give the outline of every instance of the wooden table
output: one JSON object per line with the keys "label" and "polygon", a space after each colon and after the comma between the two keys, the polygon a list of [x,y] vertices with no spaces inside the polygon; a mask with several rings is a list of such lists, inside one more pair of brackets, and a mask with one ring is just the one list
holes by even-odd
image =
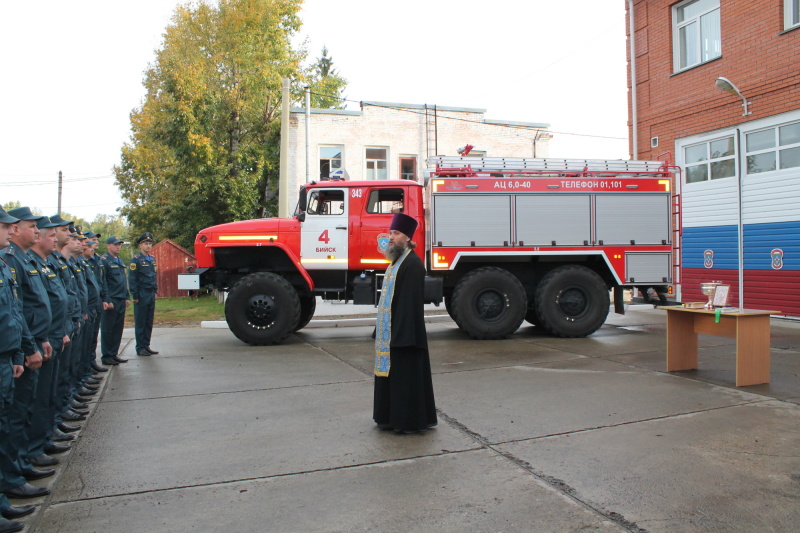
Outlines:
{"label": "wooden table", "polygon": [[736,386],[743,386],[770,383],[770,315],[781,311],[742,309],[733,312],[721,312],[719,324],[715,320],[716,311],[712,310],[672,306],[660,308],[667,312],[667,371],[698,369],[698,333],[736,338]]}

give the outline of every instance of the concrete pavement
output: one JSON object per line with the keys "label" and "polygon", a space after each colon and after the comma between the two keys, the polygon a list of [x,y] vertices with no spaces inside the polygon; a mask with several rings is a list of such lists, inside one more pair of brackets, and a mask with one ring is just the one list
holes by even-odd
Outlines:
{"label": "concrete pavement", "polygon": [[73,450],[64,455],[56,477],[33,483],[52,486],[53,492],[24,523],[39,532],[310,531],[799,531],[800,520],[800,324],[772,319],[772,381],[768,385],[734,388],[733,339],[701,336],[700,369],[672,374],[665,373],[665,312],[646,308],[611,317],[603,328],[587,339],[555,339],[525,325],[510,340],[476,342],[464,336],[448,318],[435,317],[427,324],[440,422],[438,428],[421,435],[401,435],[376,429],[372,421],[371,326],[307,328],[274,347],[247,347],[225,329],[165,328],[154,331],[153,345],[161,355],[136,358],[129,342],[123,355],[132,361],[111,371]]}

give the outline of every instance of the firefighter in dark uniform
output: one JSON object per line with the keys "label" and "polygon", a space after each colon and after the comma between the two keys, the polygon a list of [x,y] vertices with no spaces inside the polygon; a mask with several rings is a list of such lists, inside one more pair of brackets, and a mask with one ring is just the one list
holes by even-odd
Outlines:
{"label": "firefighter in dark uniform", "polygon": [[49,298],[40,273],[32,258],[26,253],[39,239],[39,231],[36,224],[42,217],[33,215],[27,206],[11,210],[8,214],[18,219],[18,223],[11,225],[11,244],[0,253],[11,269],[18,286],[24,320],[23,335],[33,339],[35,354],[26,362],[24,372],[14,383],[14,391],[9,420],[8,448],[14,460],[14,467],[10,473],[8,484],[1,488],[7,497],[28,498],[42,496],[50,493],[48,488],[32,486],[26,481],[54,475],[55,470],[37,470],[33,468],[24,468],[23,463],[27,463],[28,438],[35,402],[39,370],[43,361],[51,359],[52,348],[48,340],[52,317]]}
{"label": "firefighter in dark uniform", "polygon": [[88,317],[86,327],[79,365],[79,378],[86,389],[90,386],[85,381],[90,378],[94,371],[91,366],[95,359],[96,344],[93,343],[95,332],[95,324],[100,320],[103,309],[103,285],[96,277],[95,270],[88,258],[95,253],[91,246],[92,241],[88,237],[88,233],[84,233],[83,248],[82,254],[77,259],[81,264],[87,284],[88,302]]}
{"label": "firefighter in dark uniform", "polygon": [[[79,392],[81,376],[80,367],[87,336],[87,326],[89,322],[89,290],[86,276],[81,259],[81,254],[84,248],[82,243],[86,240],[79,228],[75,226],[70,226],[70,255],[68,259],[68,264],[73,272],[76,280],[81,311],[81,317],[78,329],[73,338],[73,350],[71,357],[69,380],[69,398],[65,400],[70,403]],[[77,413],[81,416],[86,416],[82,413]],[[88,394],[83,396],[88,399]]]}
{"label": "firefighter in dark uniform", "polygon": [[51,267],[52,262],[51,255],[57,244],[55,228],[60,224],[51,222],[47,216],[36,222],[40,232],[40,240],[27,252],[36,264],[48,295],[52,316],[48,339],[53,350],[53,356],[42,364],[39,373],[31,425],[28,434],[28,451],[22,466],[26,469],[30,469],[34,466],[46,466],[40,460],[45,453],[45,448],[54,441],[63,441],[75,439],[53,426],[58,411],[56,407],[56,392],[58,369],[63,360],[65,341],[69,343],[68,330],[68,322],[72,319],[67,315],[70,302],[64,285],[55,267]]}
{"label": "firefighter in dark uniform", "polygon": [[[33,349],[32,339],[28,338],[27,343],[23,336],[24,320],[18,306],[16,283],[10,268],[0,257],[0,333],[0,408],[0,491],[10,488],[15,486],[14,461],[14,453],[10,446],[9,430],[10,410],[13,399],[15,380],[23,374],[25,360],[23,347],[27,344],[27,349]],[[5,533],[23,530],[24,525],[7,519],[19,518],[33,512],[35,508],[31,505],[14,507],[4,494],[0,492],[0,531]],[[0,251],[8,246],[8,237],[10,225],[20,221],[0,208]]]}
{"label": "firefighter in dark uniform", "polygon": [[108,251],[101,256],[101,260],[107,291],[106,309],[102,312],[101,327],[101,360],[103,364],[116,365],[127,360],[119,357],[118,353],[122,337],[126,307],[130,304],[126,271],[126,266],[119,256],[120,246],[125,242],[115,236],[109,236],[106,241]]}
{"label": "firefighter in dark uniform", "polygon": [[154,316],[157,287],[157,267],[155,259],[150,253],[154,242],[152,233],[146,232],[136,239],[136,243],[141,251],[131,259],[128,277],[130,289],[134,305],[136,352],[138,356],[148,356],[159,353],[150,347]]}
{"label": "firefighter in dark uniform", "polygon": [[96,279],[100,285],[101,298],[100,303],[100,308],[95,322],[93,331],[89,333],[90,337],[88,348],[91,369],[95,372],[102,372],[105,370],[96,363],[96,353],[100,329],[100,324],[102,315],[102,311],[106,310],[108,306],[107,302],[108,298],[106,282],[100,255],[96,253],[99,244],[98,240],[102,235],[90,231],[85,234],[89,239],[87,245],[92,251],[85,254],[86,259],[91,267]]}
{"label": "firefighter in dark uniform", "polygon": [[[71,378],[76,352],[75,345],[81,323],[83,319],[78,281],[70,261],[75,254],[79,243],[77,236],[73,236],[72,222],[63,220],[59,215],[50,216],[51,222],[58,224],[56,228],[57,248],[50,256],[53,267],[57,272],[66,289],[69,300],[67,330],[70,341],[62,352],[58,368],[56,388],[56,401],[57,415],[55,420],[60,430],[67,433],[78,430],[81,426],[69,425],[85,419],[85,415],[71,409],[70,404],[73,399],[71,392],[72,387]],[[56,459],[45,454],[31,459],[32,463],[37,466],[49,466],[59,463]]]}
{"label": "firefighter in dark uniform", "polygon": [[[74,405],[80,408],[83,404],[76,404],[74,399],[69,397],[69,370],[73,361],[72,339],[76,329],[76,325],[81,319],[77,285],[73,272],[67,262],[67,258],[61,253],[71,239],[69,229],[70,221],[66,221],[58,215],[54,215],[49,218],[55,226],[56,249],[47,257],[47,265],[57,276],[64,288],[67,297],[66,322],[64,327],[65,335],[62,349],[58,355],[54,387],[55,399],[55,411],[53,421],[55,425],[52,439],[58,441],[71,440],[66,434],[79,430],[80,426],[67,424],[63,417],[71,418],[71,422],[84,418],[82,413],[70,408]],[[44,453],[37,455],[32,449],[29,453],[29,459],[34,466],[51,466],[59,463],[59,460]],[[55,342],[51,340],[55,351]]]}

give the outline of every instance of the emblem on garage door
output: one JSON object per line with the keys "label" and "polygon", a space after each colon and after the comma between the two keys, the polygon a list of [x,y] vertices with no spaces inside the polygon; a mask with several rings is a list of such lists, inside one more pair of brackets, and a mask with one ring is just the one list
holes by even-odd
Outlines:
{"label": "emblem on garage door", "polygon": [[704,263],[704,267],[709,269],[713,267],[714,263],[713,258],[714,258],[714,254],[713,250],[705,250],[703,253]]}
{"label": "emblem on garage door", "polygon": [[770,252],[771,256],[771,265],[773,269],[777,270],[782,269],[783,265],[783,251],[780,249],[774,249]]}

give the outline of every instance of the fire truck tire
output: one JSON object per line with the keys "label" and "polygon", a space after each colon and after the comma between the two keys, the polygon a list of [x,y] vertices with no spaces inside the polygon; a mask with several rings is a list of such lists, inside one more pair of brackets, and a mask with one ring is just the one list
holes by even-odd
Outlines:
{"label": "fire truck tire", "polygon": [[230,290],[225,307],[225,316],[232,333],[243,342],[252,345],[266,345],[279,344],[294,332],[300,318],[301,306],[297,292],[287,280],[277,274],[265,272],[257,272],[244,277]]}
{"label": "fire truck tire", "polygon": [[316,307],[316,295],[309,291],[299,292],[300,307],[301,308],[299,321],[294,331],[298,331],[304,328],[310,322],[314,315]]}
{"label": "fire truck tire", "polygon": [[451,315],[459,327],[473,338],[483,340],[504,338],[515,332],[523,321],[527,307],[527,302],[524,288],[519,280],[507,270],[496,267],[481,267],[465,275],[454,288],[451,305],[452,311]]}
{"label": "fire truck tire", "polygon": [[449,316],[457,323],[457,318],[454,312],[454,310],[452,304],[452,296],[445,296],[444,299],[445,304],[445,308]]}
{"label": "fire truck tire", "polygon": [[610,304],[609,292],[605,283],[597,273],[584,266],[566,265],[554,269],[545,276],[537,286],[535,302],[537,314],[541,321],[539,325],[552,335],[568,338],[588,336],[600,328],[607,318]]}

